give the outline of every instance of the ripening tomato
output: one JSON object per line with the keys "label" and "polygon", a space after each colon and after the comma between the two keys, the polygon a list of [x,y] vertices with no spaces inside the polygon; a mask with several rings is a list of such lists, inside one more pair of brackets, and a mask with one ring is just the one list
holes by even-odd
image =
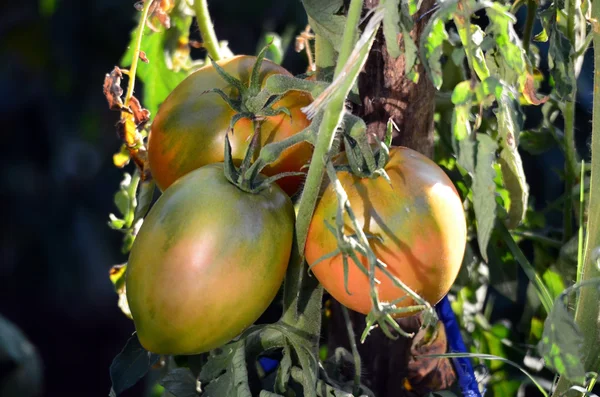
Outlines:
{"label": "ripening tomato", "polygon": [[231,340],[258,319],[274,298],[282,283],[291,252],[295,214],[290,198],[275,184],[255,194],[244,192],[226,180],[222,163],[206,166],[187,174],[166,190],[149,212],[136,238],[129,258],[126,280],[127,298],[140,342],[149,351],[160,354],[196,354],[216,348]]}
{"label": "ripening tomato", "polygon": [[[456,278],[461,265],[466,243],[466,223],[461,200],[451,181],[435,163],[418,152],[402,147],[390,149],[390,160],[385,169],[391,180],[391,186],[383,177],[371,178],[360,178],[348,172],[338,172],[338,178],[348,195],[351,205],[359,224],[370,239],[370,245],[377,257],[387,265],[390,272],[432,304],[437,303],[449,290]],[[348,275],[348,294],[345,289],[342,256],[336,255],[315,265],[312,270],[325,289],[338,301],[353,310],[366,314],[372,309],[369,278],[349,258]],[[333,252],[337,247],[336,237],[326,228],[324,221],[335,224],[337,201],[332,187],[328,186],[317,204],[309,230],[305,250],[306,260],[310,266],[326,254]],[[392,302],[406,295],[404,291],[393,284],[392,280],[383,274],[380,270],[376,270],[376,278],[382,283],[377,286],[380,301]],[[350,219],[345,215],[345,234],[354,234]],[[406,297],[396,307],[406,307],[415,304],[414,300]],[[366,258],[358,255],[362,263],[367,266]]]}
{"label": "ripening tomato", "polygon": [[[206,164],[224,161],[224,140],[235,112],[217,93],[207,91],[213,89],[220,89],[230,96],[237,96],[237,91],[220,76],[212,65],[207,65],[190,75],[175,88],[161,106],[154,119],[148,139],[148,153],[151,172],[161,190],[165,189],[181,176]],[[311,123],[300,109],[313,101],[309,94],[296,91],[291,91],[272,105],[273,110],[284,106],[290,111],[291,117],[281,114],[264,118],[261,124],[260,139],[260,146],[285,139],[304,129]],[[268,176],[284,172],[299,172],[308,162],[312,154],[312,147],[307,141],[286,149],[278,160],[265,168],[262,172]],[[230,138],[234,162],[239,165],[244,156],[254,130],[252,121],[244,117],[236,123]],[[256,58],[251,56],[236,56],[217,62],[225,71],[247,86]],[[277,74],[292,76],[287,70],[269,60],[264,60],[261,67],[260,80],[262,85],[269,76]],[[300,176],[291,176],[276,181],[289,195],[295,194],[304,179]]]}

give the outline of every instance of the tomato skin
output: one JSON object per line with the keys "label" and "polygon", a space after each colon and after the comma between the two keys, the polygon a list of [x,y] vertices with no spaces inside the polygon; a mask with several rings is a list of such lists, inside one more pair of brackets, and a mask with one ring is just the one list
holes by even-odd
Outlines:
{"label": "tomato skin", "polygon": [[[161,190],[168,188],[173,182],[183,175],[206,164],[222,162],[224,158],[224,138],[229,129],[230,122],[235,113],[218,94],[206,91],[217,88],[231,96],[236,91],[221,78],[212,65],[207,65],[193,73],[175,88],[161,106],[154,119],[148,139],[148,153],[151,172]],[[282,140],[304,129],[311,123],[302,112],[301,108],[311,103],[312,99],[308,94],[292,91],[273,104],[273,108],[288,107],[292,117],[282,114],[265,118],[261,125],[261,147],[268,143]],[[303,142],[287,149],[277,161],[265,168],[262,172],[268,176],[283,172],[299,171],[309,161],[312,154],[312,147],[308,142]],[[244,156],[254,130],[252,121],[245,118],[236,123],[233,133],[229,135],[232,148],[232,157],[238,165]],[[236,56],[217,63],[227,72],[247,85],[257,57],[247,56]],[[263,85],[268,76],[278,74],[292,76],[287,70],[268,60],[263,61],[260,78]],[[303,176],[293,176],[280,179],[277,183],[290,195],[295,194],[303,180]]]}
{"label": "tomato skin", "polygon": [[[388,270],[430,303],[435,304],[448,292],[460,269],[466,243],[466,224],[462,202],[451,181],[435,163],[416,151],[401,146],[390,149],[390,161],[385,168],[391,180],[391,186],[382,176],[374,179],[356,177],[348,172],[338,172],[338,177],[347,194],[357,220],[367,235],[378,236],[384,240],[370,239],[371,247],[378,258],[388,265]],[[348,269],[348,286],[351,296],[345,291],[342,255],[337,255],[319,262],[311,270],[328,292],[341,303],[351,309],[364,314],[368,313],[372,307],[368,277],[361,272],[350,258]],[[324,226],[325,219],[335,226],[337,201],[334,191],[329,184],[318,202],[309,229],[305,252],[307,262],[310,266],[323,256],[334,251],[337,247],[335,236]],[[392,281],[380,271],[376,269],[376,277],[381,283],[378,287],[380,301],[390,302],[406,295],[404,291],[393,285]],[[345,214],[345,234],[355,234],[350,219]],[[411,297],[400,302],[396,307],[406,307],[416,304]],[[358,254],[362,264],[367,267],[367,259]]]}
{"label": "tomato skin", "polygon": [[290,199],[276,184],[256,194],[244,193],[225,179],[222,164],[212,164],[189,173],[166,190],[149,212],[135,240],[128,263],[126,283],[127,298],[140,342],[149,351],[160,354],[195,354],[208,351],[225,344],[257,320],[274,298],[282,283],[290,256],[293,236],[295,213]]}

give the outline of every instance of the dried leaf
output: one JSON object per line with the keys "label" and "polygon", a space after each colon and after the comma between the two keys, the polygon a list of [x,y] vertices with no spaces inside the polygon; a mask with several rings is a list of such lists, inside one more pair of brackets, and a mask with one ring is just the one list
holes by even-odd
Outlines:
{"label": "dried leaf", "polygon": [[134,120],[138,130],[141,130],[145,124],[149,121],[150,117],[150,112],[146,109],[142,107],[138,99],[134,96],[132,96],[129,105],[132,112],[134,116]]}
{"label": "dried leaf", "polygon": [[121,68],[115,66],[113,70],[108,74],[106,74],[103,87],[103,92],[108,102],[110,110],[123,111],[131,112],[124,105],[120,97],[123,95],[123,90],[120,85],[122,76]]}
{"label": "dried leaf", "polygon": [[527,73],[522,89],[522,93],[527,102],[533,105],[540,105],[546,102],[549,98],[549,96],[541,97],[543,98],[538,98],[535,87],[534,80],[534,75],[530,73]]}

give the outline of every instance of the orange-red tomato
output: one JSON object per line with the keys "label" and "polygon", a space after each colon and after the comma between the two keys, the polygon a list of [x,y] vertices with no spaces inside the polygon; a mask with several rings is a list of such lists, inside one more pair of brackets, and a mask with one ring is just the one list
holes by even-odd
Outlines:
{"label": "orange-red tomato", "polygon": [[164,192],[149,212],[135,240],[128,262],[126,281],[127,298],[140,343],[149,351],[160,354],[193,354],[205,352],[225,344],[257,320],[274,298],[280,287],[286,271],[292,247],[295,214],[290,198],[275,184],[255,194],[243,192],[225,179],[222,163],[208,165],[192,172],[181,178]]}
{"label": "orange-red tomato", "polygon": [[[390,160],[385,169],[391,180],[391,186],[382,176],[374,179],[360,178],[348,172],[338,172],[338,178],[348,195],[351,205],[359,224],[370,239],[370,245],[377,257],[387,265],[390,272],[432,304],[437,303],[449,290],[456,278],[461,265],[466,243],[466,223],[461,200],[451,181],[435,163],[418,152],[402,147],[391,148]],[[348,275],[348,294],[345,289],[342,256],[336,255],[315,265],[312,270],[314,274],[328,292],[341,303],[353,310],[366,314],[372,309],[369,279],[349,258]],[[326,228],[324,221],[335,224],[337,200],[332,187],[328,186],[318,203],[310,225],[305,250],[306,259],[309,265],[315,264],[321,257],[337,249],[336,237]],[[377,287],[380,301],[392,302],[406,295],[404,291],[394,285],[392,281],[378,269],[375,274],[380,283]],[[345,215],[345,234],[354,234],[350,219]],[[405,298],[396,307],[405,307],[416,304],[412,298]],[[358,254],[363,265],[367,266],[367,259]]]}
{"label": "orange-red tomato", "polygon": [[[216,93],[207,91],[216,88],[223,90],[227,94],[235,97],[236,90],[220,76],[212,65],[207,65],[190,75],[176,87],[161,106],[153,122],[148,139],[148,155],[151,172],[161,190],[168,188],[174,181],[189,172],[207,164],[224,161],[224,138],[229,129],[230,122],[235,113],[225,101]],[[260,146],[285,139],[304,129],[311,123],[300,110],[312,101],[310,95],[301,92],[291,91],[273,104],[272,108],[286,107],[291,112],[291,118],[284,114],[264,118],[261,124],[260,139]],[[266,167],[262,172],[268,176],[284,172],[298,172],[309,161],[312,154],[312,146],[305,142],[289,147],[277,161]],[[239,164],[244,157],[254,130],[252,121],[244,117],[235,124],[233,133],[229,134],[234,162]],[[237,56],[217,62],[227,72],[247,85],[257,57],[250,56]],[[292,76],[287,70],[266,59],[262,64],[260,77],[262,85],[269,76],[277,74]],[[277,183],[290,195],[295,194],[303,181],[303,176],[291,176],[280,179]]]}

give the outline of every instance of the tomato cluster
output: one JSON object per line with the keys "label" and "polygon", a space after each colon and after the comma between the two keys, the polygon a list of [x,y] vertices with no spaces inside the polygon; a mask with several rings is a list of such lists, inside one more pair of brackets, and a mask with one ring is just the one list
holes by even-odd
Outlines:
{"label": "tomato cluster", "polygon": [[[290,147],[256,177],[260,189],[248,189],[228,176],[232,165],[240,166],[251,143],[258,150],[268,143],[281,141],[300,132],[311,123],[300,110],[312,100],[310,96],[295,90],[276,98],[269,106],[288,110],[278,114],[271,112],[261,117],[260,129],[256,130],[256,120],[241,117],[230,132],[230,124],[237,111],[214,90],[241,101],[239,90],[221,78],[223,71],[242,84],[251,84],[256,57],[239,56],[217,63],[222,70],[209,65],[193,73],[174,90],[158,110],[148,138],[148,155],[151,172],[163,194],[153,206],[139,231],[129,258],[126,283],[127,297],[140,342],[149,351],[162,354],[196,354],[216,348],[231,340],[258,319],[274,298],[282,283],[290,257],[294,234],[295,215],[291,197],[299,190],[302,180],[296,176],[279,179],[276,184],[261,184],[267,177],[287,172],[300,172],[312,156],[312,147],[307,141]],[[466,227],[461,200],[450,180],[435,163],[413,150],[398,147],[391,149],[385,171],[389,177],[360,177],[345,171],[338,172],[338,178],[348,197],[359,225],[370,238],[370,247],[392,275],[433,304],[440,300],[454,282],[461,264],[466,240]],[[373,308],[370,281],[356,263],[345,267],[342,254],[331,256],[339,244],[338,237],[325,224],[335,224],[338,205],[334,188],[330,184],[319,199],[310,225],[304,254],[316,277],[333,297],[349,308],[366,314]],[[379,299],[403,307],[414,305],[413,300],[387,276],[377,271]],[[260,67],[261,87],[269,76],[277,74],[291,76],[284,68],[265,60]],[[344,232],[348,235],[357,233],[345,218]],[[223,150],[226,135],[231,145],[230,153]],[[363,268],[368,266],[365,257],[359,255]]]}

